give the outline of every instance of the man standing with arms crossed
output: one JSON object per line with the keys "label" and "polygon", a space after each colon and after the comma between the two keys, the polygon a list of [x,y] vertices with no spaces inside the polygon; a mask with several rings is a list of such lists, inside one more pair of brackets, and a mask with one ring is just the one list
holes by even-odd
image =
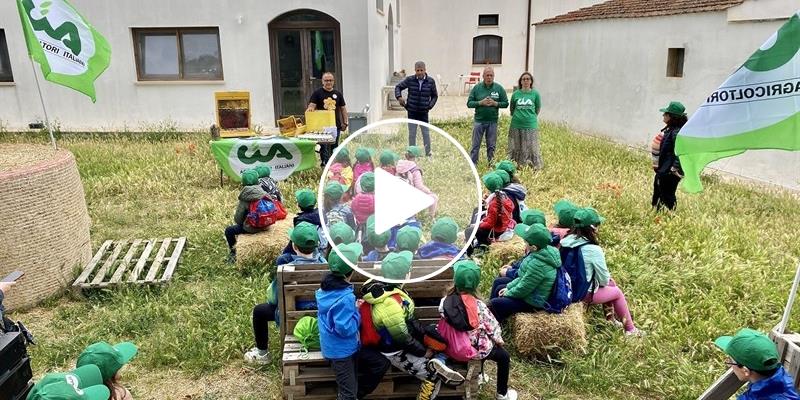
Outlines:
{"label": "man standing with arms crossed", "polygon": [[[436,85],[434,79],[427,75],[425,63],[421,61],[415,62],[415,75],[407,77],[396,85],[394,92],[395,96],[399,102],[408,112],[408,119],[429,123],[429,112],[435,105],[438,99],[438,95]],[[428,127],[422,126],[421,128],[426,157],[431,155],[431,143],[429,131]],[[409,146],[416,146],[416,138],[417,124],[408,123],[409,137]],[[404,100],[401,94],[404,89],[408,89],[408,99]]]}
{"label": "man standing with arms crossed", "polygon": [[312,93],[306,111],[309,112],[317,110],[333,110],[335,114],[335,118],[337,129],[337,134],[333,144],[320,144],[320,155],[321,165],[323,169],[333,152],[333,149],[338,146],[340,134],[348,128],[348,116],[345,101],[343,95],[340,91],[334,89],[335,78],[332,72],[325,72],[322,76],[322,80],[323,86]]}
{"label": "man standing with arms crossed", "polygon": [[486,67],[483,71],[483,80],[472,88],[467,101],[467,108],[475,108],[475,113],[470,154],[473,163],[477,166],[479,159],[479,155],[482,139],[484,135],[486,136],[488,164],[492,164],[497,138],[497,128],[499,108],[507,108],[509,104],[508,98],[504,88],[499,84],[494,81],[494,71],[492,67]]}

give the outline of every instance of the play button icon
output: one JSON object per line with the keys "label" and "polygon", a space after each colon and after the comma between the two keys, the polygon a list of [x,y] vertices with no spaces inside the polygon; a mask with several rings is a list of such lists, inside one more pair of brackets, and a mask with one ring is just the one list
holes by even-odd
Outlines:
{"label": "play button icon", "polygon": [[412,186],[405,181],[390,174],[379,168],[374,171],[375,175],[375,233],[380,234],[392,228],[405,222],[409,217],[413,217],[419,212],[428,208],[434,203],[434,199],[429,195]]}

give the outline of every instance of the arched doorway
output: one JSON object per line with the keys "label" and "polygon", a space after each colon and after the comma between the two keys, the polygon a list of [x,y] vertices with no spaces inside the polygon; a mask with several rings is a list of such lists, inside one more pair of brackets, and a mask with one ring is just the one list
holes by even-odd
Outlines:
{"label": "arched doorway", "polygon": [[307,9],[299,9],[280,15],[269,23],[270,48],[275,114],[277,118],[292,115],[303,116],[308,100],[312,92],[321,86],[321,75],[327,71],[333,72],[336,78],[336,88],[342,89],[340,27],[339,22],[329,15],[315,10]]}
{"label": "arched doorway", "polygon": [[388,55],[389,53],[388,62],[388,67],[387,80],[391,80],[394,70],[395,72],[394,57],[394,31],[393,14],[391,5],[389,5],[388,14]]}

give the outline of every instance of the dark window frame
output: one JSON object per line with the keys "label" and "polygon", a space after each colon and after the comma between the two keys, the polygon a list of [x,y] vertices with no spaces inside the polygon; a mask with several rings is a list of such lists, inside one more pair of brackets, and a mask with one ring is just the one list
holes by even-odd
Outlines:
{"label": "dark window frame", "polygon": [[[498,35],[481,35],[473,37],[472,61],[473,65],[498,65],[502,64],[503,42],[503,37]],[[495,38],[499,40],[499,49],[496,60],[485,58],[481,60],[476,59],[476,49],[480,46],[485,46],[484,54],[488,54],[489,39],[493,39]]]}
{"label": "dark window frame", "polygon": [[[499,14],[479,14],[478,17],[478,26],[482,26],[481,27],[485,26],[494,27],[499,26]],[[482,19],[493,19],[496,21],[492,24],[491,21],[487,22],[486,21],[482,22]]]}
{"label": "dark window frame", "polygon": [[13,71],[11,67],[10,56],[7,40],[4,29],[0,29],[0,44],[4,45],[0,49],[0,63],[5,63],[8,67],[8,75],[0,75],[0,82],[5,83],[14,83]]}
{"label": "dark window frame", "polygon": [[684,76],[685,48],[668,48],[667,66],[666,77],[672,77],[681,78]]}
{"label": "dark window frame", "polygon": [[[186,27],[164,28],[132,28],[132,35],[136,68],[137,76],[137,81],[224,81],[224,74],[219,27],[208,26],[210,27]],[[215,34],[217,41],[217,49],[219,56],[219,62],[220,70],[218,76],[186,76],[184,72],[184,58],[183,35],[187,33],[195,33]],[[177,48],[178,75],[144,74],[143,62],[141,44],[141,38],[148,34],[174,34]]]}

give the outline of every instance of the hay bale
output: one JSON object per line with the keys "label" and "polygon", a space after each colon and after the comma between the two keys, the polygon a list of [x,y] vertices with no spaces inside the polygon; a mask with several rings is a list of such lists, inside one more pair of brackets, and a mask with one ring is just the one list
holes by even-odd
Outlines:
{"label": "hay bale", "polygon": [[524,255],[526,246],[525,242],[518,236],[514,235],[513,238],[507,241],[498,242],[494,242],[489,246],[487,254],[493,258],[498,260],[503,264],[511,263]]}
{"label": "hay bale", "polygon": [[587,343],[584,316],[584,307],[582,303],[575,303],[570,306],[561,314],[552,314],[542,311],[534,313],[519,313],[511,317],[510,322],[513,342],[521,355],[529,358],[549,360],[558,356],[561,351],[584,350]]}
{"label": "hay bale", "polygon": [[92,249],[89,230],[91,222],[87,209],[84,191],[75,158],[68,150],[56,150],[49,146],[18,144],[0,144],[0,193],[2,197],[0,204],[0,278],[15,270],[25,271],[25,277],[21,279],[5,302],[8,309],[21,309],[33,306],[42,300],[57,294],[72,282],[75,273],[91,259]]}
{"label": "hay bale", "polygon": [[293,221],[292,217],[288,217],[277,222],[265,231],[254,234],[243,234],[238,236],[237,241],[237,265],[243,267],[254,265],[270,265],[274,263],[277,258],[282,252],[289,240],[287,231],[293,227]]}

